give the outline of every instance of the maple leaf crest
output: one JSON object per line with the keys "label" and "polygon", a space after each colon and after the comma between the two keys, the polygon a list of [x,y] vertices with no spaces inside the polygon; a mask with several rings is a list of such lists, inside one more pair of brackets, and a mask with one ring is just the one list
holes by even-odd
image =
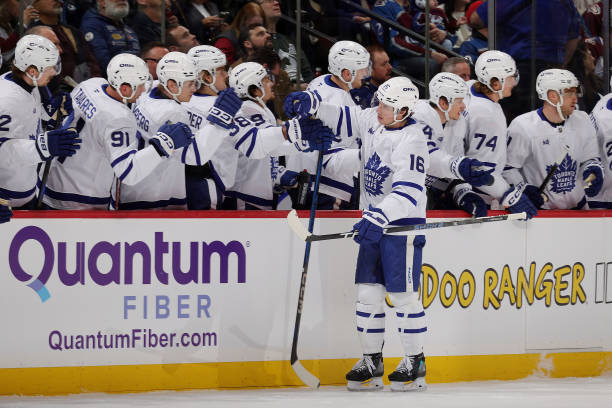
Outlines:
{"label": "maple leaf crest", "polygon": [[388,166],[381,166],[381,160],[377,153],[374,153],[368,160],[364,169],[364,186],[367,193],[374,196],[383,195],[383,184],[388,177],[391,171]]}
{"label": "maple leaf crest", "polygon": [[[571,191],[575,188],[576,181],[577,161],[572,160],[571,155],[567,154],[566,155],[560,164],[557,170],[552,177],[550,183],[550,191],[557,193],[566,193]],[[546,170],[547,174],[551,170],[552,166],[546,166]]]}

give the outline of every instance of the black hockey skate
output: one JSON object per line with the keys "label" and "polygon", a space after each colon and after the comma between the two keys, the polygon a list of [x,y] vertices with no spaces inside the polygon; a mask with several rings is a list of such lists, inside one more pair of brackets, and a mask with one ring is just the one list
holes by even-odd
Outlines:
{"label": "black hockey skate", "polygon": [[394,372],[388,376],[391,386],[391,391],[424,391],[427,387],[425,380],[426,371],[425,358],[423,353],[411,356],[404,357]]}
{"label": "black hockey skate", "polygon": [[362,391],[383,390],[383,383],[382,378],[384,371],[382,353],[376,353],[374,354],[366,354],[355,364],[350,372],[346,374],[347,384],[348,391]]}

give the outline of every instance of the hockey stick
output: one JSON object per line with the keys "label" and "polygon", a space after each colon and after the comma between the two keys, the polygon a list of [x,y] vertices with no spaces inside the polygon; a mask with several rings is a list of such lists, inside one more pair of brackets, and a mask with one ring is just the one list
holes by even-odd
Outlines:
{"label": "hockey stick", "polygon": [[542,197],[544,202],[550,201],[548,197],[544,191],[549,182],[555,173],[565,157],[569,152],[570,148],[567,144],[562,146],[563,148],[563,152],[559,157],[553,164],[550,170],[545,178],[539,187],[538,190]]}
{"label": "hockey stick", "polygon": [[[317,389],[320,385],[320,380],[304,368],[299,359],[297,353],[297,348],[299,332],[305,289],[310,252],[311,243],[307,241],[306,243],[304,257],[296,315],[290,360],[292,368],[302,382],[312,388]],[[312,234],[314,225],[316,208],[317,208],[319,183],[322,169],[323,151],[321,150],[318,155],[316,176],[308,228],[307,230],[300,224],[307,234]],[[296,214],[294,209],[290,213]]]}
{"label": "hockey stick", "polygon": [[[521,213],[475,218],[451,221],[447,221],[427,223],[403,226],[396,226],[383,229],[386,234],[412,231],[416,231],[466,225],[478,224],[490,222],[513,220],[522,220],[526,219],[526,212]],[[358,234],[358,231],[351,231],[339,233],[315,235],[308,231],[303,225],[299,219],[295,210],[293,210],[288,213],[287,219],[289,226],[299,238],[307,242],[352,238]]]}

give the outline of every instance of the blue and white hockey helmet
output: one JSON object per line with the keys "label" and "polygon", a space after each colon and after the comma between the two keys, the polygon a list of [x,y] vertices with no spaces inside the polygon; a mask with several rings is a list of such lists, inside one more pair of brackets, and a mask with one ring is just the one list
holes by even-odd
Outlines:
{"label": "blue and white hockey helmet", "polygon": [[[514,77],[518,85],[519,79],[519,74],[514,59],[509,55],[501,51],[493,50],[485,52],[478,57],[475,66],[475,72],[479,82],[487,86],[492,91],[497,93],[502,98],[502,93],[505,87],[506,81],[508,77]],[[500,81],[501,87],[500,91],[495,91],[491,86],[491,82],[494,78]]]}
{"label": "blue and white hockey helmet", "polygon": [[122,95],[124,103],[133,98],[137,91],[138,87],[150,80],[150,74],[146,63],[140,58],[132,54],[122,53],[113,57],[107,66],[107,76],[109,84],[115,89],[119,91],[121,85],[126,84],[132,88],[132,93],[128,98]]}
{"label": "blue and white hockey helmet", "polygon": [[539,73],[536,80],[536,91],[540,99],[550,103],[548,96],[548,91],[551,90],[557,92],[562,97],[565,89],[576,88],[580,89],[580,83],[574,74],[568,70],[558,69],[547,69]]}
{"label": "blue and white hockey helmet", "polygon": [[33,66],[38,70],[39,74],[38,78],[29,77],[34,81],[38,80],[46,68],[50,67],[54,67],[57,75],[61,69],[61,62],[59,52],[54,44],[47,38],[37,35],[26,35],[19,40],[15,47],[14,64],[16,68],[25,73],[28,67]]}
{"label": "blue and white hockey helmet", "polygon": [[393,107],[395,116],[396,116],[400,113],[401,109],[405,108],[408,110],[406,117],[410,116],[413,112],[419,98],[419,92],[417,87],[413,84],[411,80],[405,77],[394,77],[381,84],[377,91],[376,96],[379,102],[379,103]]}
{"label": "blue and white hockey helmet", "polygon": [[[181,93],[184,83],[188,81],[196,81],[198,78],[198,69],[196,63],[192,57],[184,53],[174,51],[167,54],[160,60],[157,66],[156,71],[160,84],[171,94],[176,98]],[[178,87],[178,94],[173,94],[168,87],[168,82],[171,80],[175,81]]]}
{"label": "blue and white hockey helmet", "polygon": [[[369,73],[370,65],[370,57],[369,53],[361,44],[351,41],[337,41],[331,48],[328,55],[328,71],[332,74],[338,77],[351,88],[351,84],[356,75],[358,70],[366,68]],[[342,70],[347,69],[351,74],[351,79],[347,82],[342,79]]]}
{"label": "blue and white hockey helmet", "polygon": [[204,71],[208,72],[212,77],[212,82],[206,85],[210,85],[214,84],[216,78],[215,73],[217,68],[224,67],[228,62],[224,53],[216,47],[208,45],[201,45],[191,48],[186,54],[193,58],[196,64],[198,72],[198,79],[202,78],[200,74]]}
{"label": "blue and white hockey helmet", "polygon": [[[265,68],[261,64],[253,62],[247,62],[235,66],[229,73],[229,84],[240,98],[246,98],[260,101],[266,93],[263,85],[263,80],[268,74]],[[261,98],[255,98],[249,94],[249,88],[253,86],[257,87],[263,94]]]}
{"label": "blue and white hockey helmet", "polygon": [[439,101],[441,97],[444,97],[451,106],[456,98],[463,98],[466,96],[468,89],[464,80],[457,75],[449,72],[442,72],[435,75],[431,80],[429,84],[429,89],[430,97],[429,101],[439,107]]}

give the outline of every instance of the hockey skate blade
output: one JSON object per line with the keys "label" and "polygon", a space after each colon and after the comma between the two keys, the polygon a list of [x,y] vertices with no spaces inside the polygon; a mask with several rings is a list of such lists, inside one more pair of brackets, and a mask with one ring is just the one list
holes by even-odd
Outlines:
{"label": "hockey skate blade", "polygon": [[320,380],[313,375],[307,370],[303,367],[299,360],[297,360],[292,364],[292,368],[296,374],[304,384],[314,389],[318,389],[320,385]]}
{"label": "hockey skate blade", "polygon": [[291,210],[287,216],[287,221],[290,227],[297,236],[302,240],[306,241],[309,236],[312,235],[305,227],[299,219],[296,210]]}
{"label": "hockey skate blade", "polygon": [[370,379],[365,381],[347,381],[347,389],[350,391],[380,391],[384,389],[384,385],[383,382],[382,377],[374,377]]}
{"label": "hockey skate blade", "polygon": [[418,377],[415,381],[405,382],[396,382],[392,381],[390,384],[391,391],[397,392],[424,391],[428,388],[424,377]]}

